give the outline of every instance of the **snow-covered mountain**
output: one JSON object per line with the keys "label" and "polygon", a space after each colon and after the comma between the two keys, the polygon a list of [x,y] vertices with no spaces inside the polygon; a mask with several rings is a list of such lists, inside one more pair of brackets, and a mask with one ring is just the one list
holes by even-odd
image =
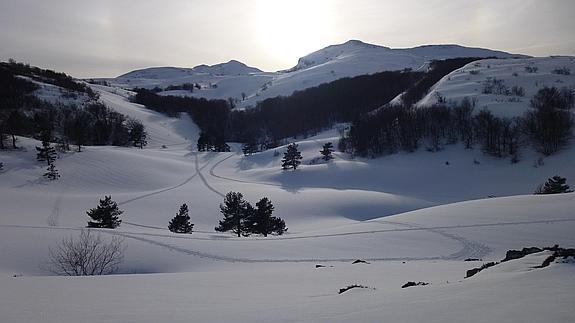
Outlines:
{"label": "snow-covered mountain", "polygon": [[209,66],[204,64],[191,68],[163,67],[158,67],[142,69],[133,71],[120,76],[117,78],[124,79],[135,79],[139,78],[144,79],[175,79],[193,75],[207,74],[215,76],[247,75],[255,73],[261,73],[262,71],[256,68],[248,66],[236,60],[232,60],[226,63],[217,64]]}
{"label": "snow-covered mountain", "polygon": [[234,98],[240,107],[247,107],[267,98],[289,95],[295,91],[315,86],[342,78],[387,71],[408,69],[423,70],[431,60],[461,57],[490,57],[507,58],[524,56],[486,49],[465,47],[456,45],[432,45],[403,49],[394,49],[362,42],[358,40],[351,40],[345,43],[326,47],[299,59],[297,65],[290,69],[276,72],[264,72],[236,61],[210,66],[201,65],[191,69],[168,67],[137,70],[107,81],[113,85],[127,88],[140,87],[150,88],[155,87],[165,88],[170,85],[177,85],[185,83],[198,83],[200,88],[193,91],[169,91],[163,94],[225,99]]}

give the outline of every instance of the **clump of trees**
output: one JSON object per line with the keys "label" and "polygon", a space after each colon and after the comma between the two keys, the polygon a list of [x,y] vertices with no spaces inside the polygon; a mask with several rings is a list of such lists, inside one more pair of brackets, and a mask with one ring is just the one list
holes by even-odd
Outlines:
{"label": "clump of trees", "polygon": [[134,147],[138,147],[141,149],[147,145],[147,133],[143,124],[139,121],[134,119],[129,119],[127,125],[129,132],[129,140]]}
{"label": "clump of trees", "polygon": [[91,209],[87,211],[87,215],[93,220],[88,222],[88,227],[93,228],[106,228],[113,229],[119,226],[122,221],[119,217],[124,211],[120,210],[116,202],[111,199],[111,196],[105,196],[104,200],[100,199],[99,204],[96,208]]}
{"label": "clump of trees", "polygon": [[550,155],[560,150],[567,142],[571,136],[573,123],[572,113],[569,110],[574,106],[574,94],[572,90],[564,88],[560,89],[553,87],[545,87],[538,91],[531,101],[531,111],[526,113],[525,118],[526,129],[537,150],[546,155]]}
{"label": "clump of trees", "polygon": [[107,241],[98,233],[96,233],[91,230],[82,230],[77,238],[71,236],[63,239],[59,245],[54,249],[50,249],[49,258],[49,270],[58,275],[78,276],[101,275],[110,274],[116,272],[123,259],[126,247],[122,238],[115,236]]}
{"label": "clump of trees", "polygon": [[168,228],[171,232],[178,233],[184,233],[191,234],[193,230],[194,224],[191,223],[190,220],[189,212],[187,204],[183,203],[180,207],[179,211],[175,216],[169,223]]}
{"label": "clump of trees", "polygon": [[204,132],[201,132],[197,141],[197,149],[201,152],[205,151],[222,152],[229,152],[231,149],[229,145],[225,141],[224,137],[220,136],[215,137],[208,134]]}
{"label": "clump of trees", "polygon": [[274,210],[274,206],[269,199],[265,197],[258,201],[255,208],[248,202],[243,199],[243,195],[239,192],[228,192],[224,199],[224,203],[220,205],[220,211],[224,217],[219,223],[215,230],[219,232],[225,232],[230,231],[239,236],[248,236],[252,234],[261,234],[265,236],[272,234],[281,235],[288,230],[283,219],[272,216]]}
{"label": "clump of trees", "polygon": [[535,194],[554,194],[569,193],[574,192],[570,188],[566,183],[566,178],[561,177],[556,175],[550,178],[543,184],[539,186],[535,192]]}
{"label": "clump of trees", "polygon": [[298,151],[298,145],[295,143],[293,143],[287,146],[287,150],[284,154],[284,156],[282,160],[282,169],[286,170],[292,168],[290,169],[296,170],[297,168],[301,163],[301,159],[303,159],[302,155],[301,157],[301,152]]}

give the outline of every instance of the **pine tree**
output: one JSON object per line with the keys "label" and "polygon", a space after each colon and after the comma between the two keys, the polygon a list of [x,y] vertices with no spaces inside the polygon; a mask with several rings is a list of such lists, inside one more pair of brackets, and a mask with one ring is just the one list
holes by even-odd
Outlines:
{"label": "pine tree", "polygon": [[42,147],[36,147],[37,153],[37,160],[39,161],[43,161],[47,162],[47,165],[50,166],[55,161],[57,154],[55,148],[51,146],[49,142],[47,140],[43,140],[42,143]]}
{"label": "pine tree", "polygon": [[250,231],[256,234],[261,234],[267,237],[268,234],[275,234],[282,235],[287,229],[284,221],[280,218],[271,216],[274,210],[274,207],[270,200],[266,197],[264,197],[256,204],[256,208],[253,213],[249,218],[247,222]]}
{"label": "pine tree", "polygon": [[570,188],[566,183],[566,178],[558,176],[554,176],[548,179],[546,183],[535,192],[535,194],[554,194],[567,193],[574,192]]}
{"label": "pine tree", "polygon": [[293,143],[289,145],[288,144],[287,150],[284,154],[284,158],[282,160],[282,169],[288,169],[293,168],[295,171],[297,168],[301,163],[301,159],[303,158],[298,150],[298,145],[294,143]]}
{"label": "pine tree", "polygon": [[169,223],[168,228],[171,232],[178,233],[187,233],[191,234],[193,229],[194,224],[190,223],[190,217],[188,213],[188,206],[184,203],[180,208],[178,213],[175,216]]}
{"label": "pine tree", "polygon": [[117,203],[111,200],[111,196],[105,196],[105,199],[100,201],[99,205],[95,208],[91,209],[87,212],[88,216],[94,221],[88,221],[88,227],[101,228],[108,228],[113,229],[119,226],[122,221],[118,218],[123,212],[118,207]]}
{"label": "pine tree", "polygon": [[44,177],[50,180],[56,180],[61,177],[60,176],[57,169],[55,167],[54,163],[52,162],[48,165],[47,172],[43,174]]}
{"label": "pine tree", "polygon": [[328,161],[334,158],[332,154],[334,150],[333,149],[333,144],[330,142],[327,143],[323,145],[323,149],[319,152],[322,154],[322,158],[324,161]]}
{"label": "pine tree", "polygon": [[228,192],[224,199],[224,204],[220,204],[220,212],[223,214],[224,218],[219,221],[219,226],[215,228],[216,231],[221,232],[231,231],[239,236],[249,236],[250,232],[247,227],[247,223],[246,222],[253,212],[253,207],[243,199],[243,195],[238,192]]}

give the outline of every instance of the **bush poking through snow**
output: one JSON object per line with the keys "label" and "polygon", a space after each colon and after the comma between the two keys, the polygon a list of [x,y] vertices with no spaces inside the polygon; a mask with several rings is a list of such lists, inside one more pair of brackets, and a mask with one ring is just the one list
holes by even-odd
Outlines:
{"label": "bush poking through snow", "polygon": [[72,236],[63,239],[56,249],[50,249],[49,262],[50,265],[49,270],[54,273],[59,275],[78,276],[103,275],[113,273],[117,271],[119,264],[123,261],[125,246],[122,238],[115,236],[108,241],[103,240],[101,235],[90,230],[82,230],[77,238]]}

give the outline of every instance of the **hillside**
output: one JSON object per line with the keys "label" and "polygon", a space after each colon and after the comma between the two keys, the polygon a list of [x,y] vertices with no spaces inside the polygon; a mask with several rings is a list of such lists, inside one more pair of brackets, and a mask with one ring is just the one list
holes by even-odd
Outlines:
{"label": "hillside", "polygon": [[187,83],[198,84],[200,88],[195,88],[191,91],[169,90],[160,93],[166,95],[195,96],[210,99],[223,99],[234,98],[239,107],[254,106],[258,101],[282,95],[289,95],[295,91],[304,89],[343,78],[385,71],[393,71],[406,69],[423,70],[431,60],[461,57],[493,57],[506,58],[523,56],[485,49],[464,47],[455,45],[433,45],[404,49],[391,49],[386,47],[364,43],[357,40],[352,40],[342,44],[329,46],[299,59],[296,66],[288,70],[275,72],[263,72],[236,61],[210,66],[201,65],[191,69],[167,67],[145,69],[131,72],[106,81],[115,86],[127,88],[141,87],[150,88],[158,87],[164,89],[171,85],[179,85]]}
{"label": "hillside", "polygon": [[[447,75],[434,86],[431,90],[417,105],[422,106],[429,106],[437,103],[439,98],[449,102],[461,102],[465,97],[474,98],[476,102],[476,111],[486,108],[498,116],[512,117],[521,115],[529,108],[530,100],[539,90],[545,87],[551,87],[571,89],[575,89],[575,57],[559,57],[535,58],[504,60],[484,60],[472,63]],[[515,92],[513,88],[521,90]],[[493,89],[486,90],[487,86]]]}

